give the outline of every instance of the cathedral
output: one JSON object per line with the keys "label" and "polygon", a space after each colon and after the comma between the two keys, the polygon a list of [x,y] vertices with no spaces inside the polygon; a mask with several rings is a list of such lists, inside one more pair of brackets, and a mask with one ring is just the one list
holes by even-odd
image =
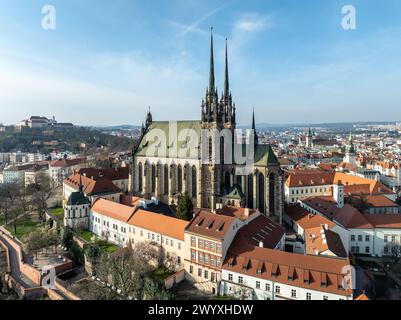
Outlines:
{"label": "cathedral", "polygon": [[[150,109],[147,115],[146,121],[141,130],[141,136],[133,150],[133,158],[130,174],[130,186],[132,194],[147,198],[156,197],[167,204],[176,204],[179,196],[186,192],[192,199],[194,207],[211,209],[213,211],[227,205],[239,206],[252,209],[258,209],[264,214],[276,217],[281,223],[284,206],[284,177],[278,161],[270,145],[258,143],[258,137],[256,131],[254,113],[252,121],[252,139],[242,139],[238,142],[238,135],[236,129],[236,107],[230,91],[227,44],[226,42],[224,88],[219,100],[217,88],[215,82],[213,37],[211,33],[209,83],[200,108],[200,120],[188,121],[173,121],[174,125],[166,121],[154,121]],[[240,164],[225,155],[234,153],[235,144],[239,145],[245,157],[250,143],[253,147],[252,171],[240,170]],[[180,148],[188,143],[188,139],[176,134],[188,130],[196,133],[197,139],[188,152],[178,152]],[[219,155],[219,161],[213,161],[205,162],[203,153],[207,153],[209,157]],[[156,147],[151,144],[161,136],[168,136],[168,141],[159,142]],[[217,137],[211,132],[218,132]],[[211,134],[204,135],[204,131]],[[225,133],[231,133],[231,137]],[[160,147],[164,143],[164,148]]]}

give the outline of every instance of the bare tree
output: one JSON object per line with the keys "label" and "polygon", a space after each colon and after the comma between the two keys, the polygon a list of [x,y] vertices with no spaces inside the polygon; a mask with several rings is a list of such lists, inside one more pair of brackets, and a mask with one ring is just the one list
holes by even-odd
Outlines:
{"label": "bare tree", "polygon": [[38,214],[40,220],[44,222],[46,213],[48,208],[48,201],[52,196],[54,192],[55,186],[53,181],[48,174],[42,172],[37,175],[35,184],[31,185],[32,191],[32,203]]}

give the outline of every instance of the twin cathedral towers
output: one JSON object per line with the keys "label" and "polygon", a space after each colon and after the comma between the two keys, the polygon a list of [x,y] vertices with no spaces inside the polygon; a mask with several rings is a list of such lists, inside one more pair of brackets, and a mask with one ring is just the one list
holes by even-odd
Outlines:
{"label": "twin cathedral towers", "polygon": [[[149,111],[139,139],[133,150],[133,159],[131,167],[131,192],[135,195],[147,198],[156,197],[167,204],[176,204],[179,196],[185,192],[189,194],[195,207],[214,210],[225,205],[233,205],[254,209],[258,209],[263,213],[274,216],[281,222],[284,206],[284,177],[278,161],[270,145],[258,143],[255,127],[255,119],[253,114],[252,128],[255,134],[253,140],[239,142],[234,138],[236,126],[236,107],[230,91],[227,42],[226,42],[224,87],[220,100],[215,82],[213,32],[211,35],[209,83],[201,107],[201,120],[173,122],[173,127],[170,122],[162,121],[154,121],[151,112]],[[253,155],[251,170],[244,173],[244,163],[239,164],[234,157],[229,157],[234,161],[225,161],[224,156],[218,161],[204,162],[202,155],[205,145],[209,155],[233,153],[238,147],[246,153],[252,142]],[[184,146],[188,141],[180,139],[180,133],[189,130],[196,133],[197,139],[192,149],[199,150],[195,154],[191,152],[185,153],[179,152],[180,147]],[[178,134],[178,139],[167,138],[166,148],[154,148],[155,137],[163,135],[167,137]],[[211,137],[217,135],[221,133],[219,141]],[[231,132],[231,138],[227,138],[223,133]],[[206,138],[204,132],[215,132]]]}

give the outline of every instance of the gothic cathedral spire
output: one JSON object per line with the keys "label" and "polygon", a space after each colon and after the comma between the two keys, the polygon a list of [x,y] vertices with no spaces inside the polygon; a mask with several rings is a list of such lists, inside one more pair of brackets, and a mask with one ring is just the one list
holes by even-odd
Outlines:
{"label": "gothic cathedral spire", "polygon": [[211,46],[210,51],[211,49],[210,56],[210,66],[209,85],[209,92],[214,92],[215,90],[215,84],[214,65],[214,55],[213,36],[213,26],[211,29]]}
{"label": "gothic cathedral spire", "polygon": [[225,73],[224,90],[224,95],[227,99],[228,98],[230,94],[229,87],[229,80],[228,63],[228,53],[227,38],[226,40],[225,57]]}

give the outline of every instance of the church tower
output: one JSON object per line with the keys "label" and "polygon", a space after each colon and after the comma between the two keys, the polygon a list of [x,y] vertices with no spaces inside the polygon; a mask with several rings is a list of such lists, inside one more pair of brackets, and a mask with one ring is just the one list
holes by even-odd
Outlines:
{"label": "church tower", "polygon": [[352,133],[350,133],[348,145],[346,147],[346,152],[345,156],[343,160],[345,163],[354,164],[355,166],[356,162],[356,153],[355,148],[353,142]]}
{"label": "church tower", "polygon": [[[232,148],[236,118],[235,105],[232,100],[229,84],[228,57],[228,48],[226,39],[224,88],[220,100],[218,98],[218,92],[215,84],[214,61],[213,27],[211,33],[210,57],[209,83],[205,97],[202,101],[201,110],[201,129],[206,130],[202,136],[202,160],[209,158],[209,162],[202,164],[202,206],[215,210],[221,202],[221,192],[223,181],[223,172],[228,171],[230,176],[230,185],[233,180],[231,176],[233,172],[232,163],[225,165],[226,156],[228,152],[232,154]],[[221,132],[225,129],[228,129],[231,136],[225,135],[229,132]]]}

